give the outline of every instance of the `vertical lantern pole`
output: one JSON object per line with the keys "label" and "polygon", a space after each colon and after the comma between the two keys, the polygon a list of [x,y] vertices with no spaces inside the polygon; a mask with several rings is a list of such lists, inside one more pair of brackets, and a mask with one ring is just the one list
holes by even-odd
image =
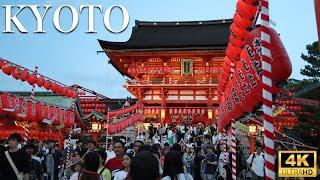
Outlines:
{"label": "vertical lantern pole", "polygon": [[71,144],[71,139],[73,131],[72,127],[69,131],[68,139],[67,148],[67,153],[65,165],[64,174],[64,179],[67,179],[67,173],[68,167],[70,164]]}
{"label": "vertical lantern pole", "polygon": [[274,163],[275,165],[274,158],[274,131],[273,120],[272,113],[273,115],[272,104],[272,81],[271,77],[272,71],[271,67],[272,57],[270,49],[270,40],[269,17],[269,4],[268,0],[261,0],[261,25],[262,29],[261,34],[261,50],[262,54],[261,58],[262,66],[262,80],[263,86],[262,90],[263,102],[263,120],[265,132],[264,137],[265,151],[266,155],[265,170],[266,180],[275,180]]}
{"label": "vertical lantern pole", "polygon": [[236,162],[236,134],[235,130],[236,130],[235,120],[233,119],[232,118],[231,127],[231,140],[232,156],[232,179],[235,180],[237,179],[236,164],[237,160]]}
{"label": "vertical lantern pole", "polygon": [[221,138],[224,148],[224,152],[221,153],[224,153],[224,162],[226,165],[227,161],[227,152],[226,154],[227,150],[227,138],[226,131],[224,128],[221,135],[222,135],[222,138]]}
{"label": "vertical lantern pole", "polygon": [[[70,160],[71,156],[70,158],[71,152],[71,141],[72,135],[74,131],[75,127],[76,129],[75,119],[73,119],[72,127],[70,128],[68,136],[67,151],[67,153],[64,172],[64,179],[67,179],[67,174],[68,166],[69,166],[71,161]],[[75,110],[76,104],[75,105],[76,97],[75,100],[74,98],[71,106],[71,110]],[[74,86],[75,91],[77,90],[76,86],[75,88]]]}
{"label": "vertical lantern pole", "polygon": [[[24,134],[23,138],[24,142],[27,142],[29,137],[29,131],[30,133],[29,128],[29,126],[28,121],[24,126]],[[34,103],[35,97],[35,84],[32,85],[31,95],[30,95],[32,103]],[[38,66],[35,66],[34,74],[37,74],[38,68]]]}
{"label": "vertical lantern pole", "polygon": [[106,153],[108,150],[108,137],[107,139],[108,135],[109,132],[108,131],[109,126],[109,122],[110,116],[109,115],[110,109],[108,105],[107,106],[107,115],[106,130],[106,139],[105,144],[106,148],[105,146],[106,150],[105,148]]}

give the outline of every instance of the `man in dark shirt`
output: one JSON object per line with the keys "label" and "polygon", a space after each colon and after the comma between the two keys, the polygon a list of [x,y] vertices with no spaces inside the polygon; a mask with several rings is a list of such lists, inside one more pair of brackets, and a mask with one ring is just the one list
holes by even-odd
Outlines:
{"label": "man in dark shirt", "polygon": [[208,145],[206,148],[207,150],[207,155],[206,155],[204,160],[205,164],[204,180],[209,180],[214,179],[214,174],[215,174],[218,163],[217,159],[218,159],[216,155],[212,152],[214,152],[214,150],[213,146]]}
{"label": "man in dark shirt", "polygon": [[54,163],[54,180],[58,180],[59,178],[59,172],[61,168],[62,157],[62,153],[59,148],[59,147],[58,143],[56,146],[55,144],[55,151],[53,155]]}
{"label": "man in dark shirt", "polygon": [[[9,140],[9,148],[8,153],[17,169],[19,173],[20,174],[25,178],[23,179],[29,180],[30,166],[30,162],[27,155],[24,151],[20,149],[19,151],[18,146],[22,141],[22,138],[20,134],[14,133],[9,136],[8,142]],[[0,179],[8,179],[13,180],[18,179],[18,178],[12,167],[9,162],[8,158],[6,156],[3,152],[0,156]]]}

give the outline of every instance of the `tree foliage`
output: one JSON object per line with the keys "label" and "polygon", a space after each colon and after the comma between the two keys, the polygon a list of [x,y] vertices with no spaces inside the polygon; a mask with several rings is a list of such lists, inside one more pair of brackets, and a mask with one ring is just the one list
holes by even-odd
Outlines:
{"label": "tree foliage", "polygon": [[308,63],[300,72],[301,74],[310,77],[320,79],[320,52],[319,45],[318,41],[317,41],[313,43],[306,46],[306,47],[308,54],[309,55],[306,55],[302,53],[301,58]]}

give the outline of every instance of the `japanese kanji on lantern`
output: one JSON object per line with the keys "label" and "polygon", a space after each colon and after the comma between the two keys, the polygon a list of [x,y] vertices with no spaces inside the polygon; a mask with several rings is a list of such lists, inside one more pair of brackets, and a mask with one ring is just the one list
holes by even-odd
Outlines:
{"label": "japanese kanji on lantern", "polygon": [[[261,93],[262,89],[261,78],[261,46],[260,48],[261,42],[260,36],[261,32],[261,27],[258,27],[253,30],[246,36],[244,46],[240,54],[240,57],[235,66],[235,71],[232,79],[227,83],[224,94],[221,100],[226,100],[221,102],[220,108],[225,108],[225,113],[219,113],[220,128],[229,123],[231,118],[238,118],[246,112],[251,112],[255,106],[262,102],[262,97]],[[281,68],[275,68],[271,76],[272,77],[274,86],[275,86],[280,82],[286,80],[290,76],[292,69],[291,63],[286,51],[281,41],[279,36],[275,30],[270,29],[270,35],[271,45],[270,49],[273,56],[273,61],[271,64],[272,67],[283,67]]]}

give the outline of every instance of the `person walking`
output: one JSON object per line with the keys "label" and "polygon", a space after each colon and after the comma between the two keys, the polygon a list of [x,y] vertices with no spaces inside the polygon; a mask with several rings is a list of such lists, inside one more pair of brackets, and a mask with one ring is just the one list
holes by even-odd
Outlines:
{"label": "person walking", "polygon": [[263,148],[262,144],[257,144],[256,147],[256,152],[255,152],[249,156],[249,157],[247,160],[247,166],[248,170],[250,170],[252,176],[251,179],[254,180],[264,180],[265,172],[264,165],[265,161],[265,157],[263,151],[262,153]]}
{"label": "person walking", "polygon": [[108,169],[104,166],[106,161],[107,154],[103,151],[97,151],[98,154],[100,158],[100,163],[99,168],[97,172],[101,175],[107,180],[111,180],[111,174],[109,169]]}
{"label": "person walking", "polygon": [[130,166],[131,160],[133,157],[133,152],[129,152],[131,153],[125,153],[123,157],[123,162],[122,162],[124,169],[115,173],[114,178],[114,180],[125,180],[127,177],[130,170]]}
{"label": "person walking", "polygon": [[193,180],[193,179],[192,175],[188,173],[184,173],[184,169],[180,152],[174,150],[170,150],[166,155],[165,157],[163,171],[162,180]]}
{"label": "person walking", "polygon": [[205,165],[204,176],[204,180],[211,180],[215,178],[215,173],[217,168],[218,162],[217,156],[214,154],[214,150],[213,146],[209,145],[206,148],[207,152],[207,156],[206,154],[204,161]]}
{"label": "person walking", "polygon": [[87,152],[83,158],[84,160],[84,167],[82,171],[74,173],[70,178],[70,180],[105,180],[105,178],[99,174],[97,172],[99,168],[100,163],[100,159],[99,155],[95,152]]}
{"label": "person walking", "polygon": [[48,176],[48,180],[54,180],[54,160],[53,155],[55,152],[55,148],[53,147],[49,149],[49,153],[46,157],[45,161],[46,167],[46,172]]}
{"label": "person walking", "polygon": [[20,134],[16,133],[14,133],[9,136],[8,140],[9,144],[9,150],[8,150],[4,152],[0,155],[0,179],[16,180],[29,179],[30,172],[31,170],[30,166],[30,162],[27,153],[17,147],[22,142],[22,138]]}

